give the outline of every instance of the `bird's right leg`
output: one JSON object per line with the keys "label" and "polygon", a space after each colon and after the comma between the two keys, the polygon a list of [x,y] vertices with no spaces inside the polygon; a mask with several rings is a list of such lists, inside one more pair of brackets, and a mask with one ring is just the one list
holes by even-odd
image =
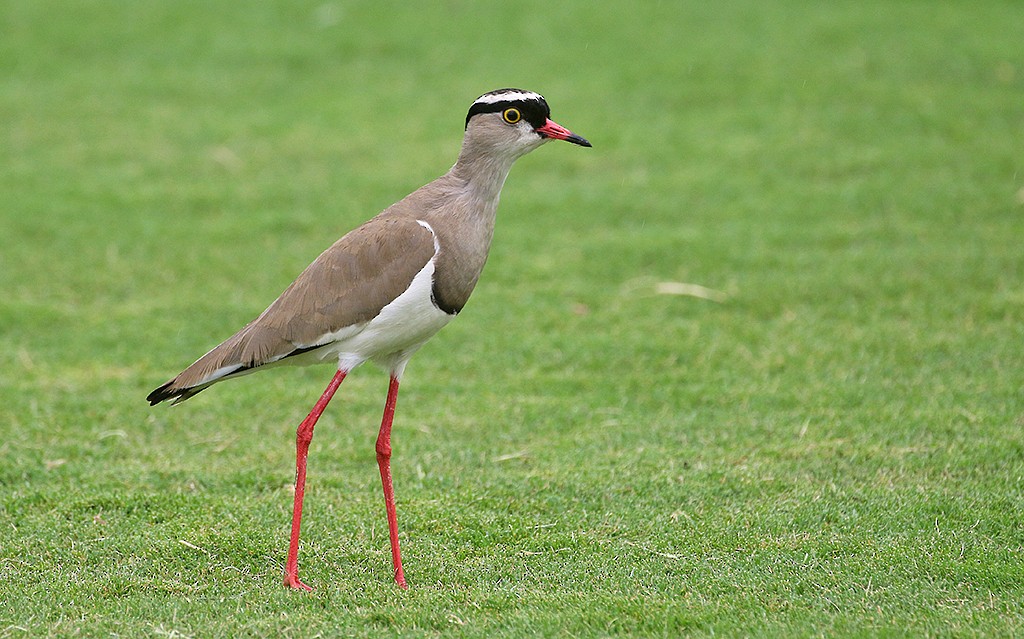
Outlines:
{"label": "bird's right leg", "polygon": [[377,458],[384,493],[395,581],[400,588],[404,589],[408,588],[403,569],[399,544],[397,520],[392,475],[390,466],[391,450],[391,433],[399,386],[399,380],[397,375],[393,374],[391,378],[381,426],[376,445]]}
{"label": "bird's right leg", "polygon": [[290,544],[283,583],[290,588],[309,590],[312,589],[298,579],[298,549],[301,518],[306,476],[306,463],[309,445],[311,441],[315,424],[346,376],[347,371],[338,370],[322,395],[306,418],[302,421],[297,430],[296,443],[296,475]]}

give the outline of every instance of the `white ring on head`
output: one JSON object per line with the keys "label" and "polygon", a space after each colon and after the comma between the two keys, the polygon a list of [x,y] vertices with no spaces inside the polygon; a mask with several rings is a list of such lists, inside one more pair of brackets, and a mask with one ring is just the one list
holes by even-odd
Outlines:
{"label": "white ring on head", "polygon": [[484,95],[477,99],[474,104],[482,103],[489,104],[506,101],[533,100],[545,100],[542,96],[536,93],[520,91],[511,91]]}

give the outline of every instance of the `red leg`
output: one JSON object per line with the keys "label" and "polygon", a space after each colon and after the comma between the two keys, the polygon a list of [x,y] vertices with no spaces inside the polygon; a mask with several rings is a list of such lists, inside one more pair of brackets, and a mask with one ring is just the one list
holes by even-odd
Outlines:
{"label": "red leg", "polygon": [[296,439],[296,478],[290,543],[284,578],[284,584],[289,587],[299,589],[312,590],[298,579],[298,549],[301,517],[306,477],[306,463],[309,445],[313,434],[314,426],[345,377],[348,372],[339,370],[334,376],[324,392],[311,411],[298,427]]}
{"label": "red leg", "polygon": [[391,451],[390,438],[399,385],[398,378],[391,376],[385,408],[378,438],[376,444],[376,452],[384,493],[393,563],[395,581],[401,589],[408,589],[402,566],[398,535],[397,519],[393,486],[390,464]]}

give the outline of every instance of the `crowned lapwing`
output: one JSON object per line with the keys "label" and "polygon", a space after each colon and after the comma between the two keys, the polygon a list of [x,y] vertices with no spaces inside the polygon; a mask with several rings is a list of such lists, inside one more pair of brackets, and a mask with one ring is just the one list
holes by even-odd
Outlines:
{"label": "crowned lapwing", "polygon": [[486,261],[493,233],[500,191],[515,160],[550,140],[563,140],[588,148],[591,143],[552,121],[548,104],[540,94],[517,89],[502,89],[484,94],[472,104],[466,117],[464,138],[457,162],[445,175],[422,187],[339,239],[316,259],[260,316],[146,397],[154,405],[165,400],[184,401],[220,381],[285,364],[334,363],[338,371],[296,432],[296,475],[290,543],[283,583],[292,588],[309,589],[298,577],[297,558],[308,449],[317,420],[350,370],[370,359],[390,371],[390,384],[375,450],[385,499],[395,580],[401,588],[407,588],[401,561],[390,461],[390,436],[400,380],[412,354],[460,312],[475,286]]}

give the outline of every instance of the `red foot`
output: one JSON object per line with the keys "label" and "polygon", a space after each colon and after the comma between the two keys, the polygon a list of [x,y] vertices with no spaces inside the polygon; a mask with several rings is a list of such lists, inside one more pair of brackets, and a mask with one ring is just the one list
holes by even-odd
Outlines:
{"label": "red foot", "polygon": [[296,575],[290,575],[286,574],[284,580],[284,585],[290,588],[299,590],[312,591],[312,588],[300,581]]}
{"label": "red foot", "polygon": [[396,582],[399,587],[404,590],[408,590],[409,588],[403,574],[396,576]]}

